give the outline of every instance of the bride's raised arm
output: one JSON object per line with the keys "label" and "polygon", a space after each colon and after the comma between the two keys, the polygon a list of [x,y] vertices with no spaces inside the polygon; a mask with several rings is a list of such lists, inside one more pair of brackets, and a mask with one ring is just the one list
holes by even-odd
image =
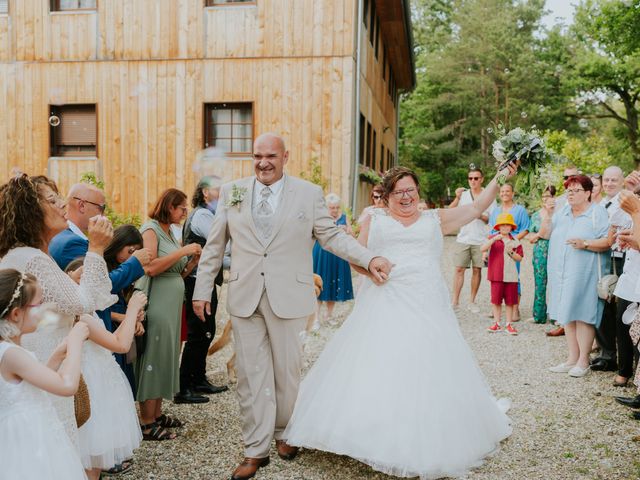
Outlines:
{"label": "bride's raised arm", "polygon": [[[470,204],[447,209],[438,209],[441,222],[441,229],[444,235],[453,233],[463,226],[475,219],[480,218],[483,213],[491,204],[499,192],[500,187],[497,180],[499,172],[484,189],[480,195]],[[508,167],[507,179],[511,177],[517,172],[517,165],[510,164]]]}

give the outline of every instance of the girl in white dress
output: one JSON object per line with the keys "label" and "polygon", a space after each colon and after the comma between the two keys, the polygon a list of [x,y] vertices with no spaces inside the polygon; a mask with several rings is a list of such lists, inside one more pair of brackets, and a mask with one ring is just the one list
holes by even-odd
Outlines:
{"label": "girl in white dress", "polygon": [[35,331],[38,319],[37,310],[42,301],[42,292],[34,276],[11,269],[0,270],[0,446],[0,477],[15,479],[34,479],[73,480],[86,478],[80,459],[56,413],[46,392],[72,398],[78,387],[82,344],[88,335],[88,328],[83,323],[74,326],[66,339],[54,351],[46,366],[37,361],[35,355],[20,346],[22,335]]}
{"label": "girl in white dress", "polygon": [[463,475],[494,450],[511,432],[510,420],[505,413],[509,402],[495,400],[459,328],[440,267],[444,234],[450,233],[483,213],[498,193],[495,178],[472,204],[445,210],[418,211],[419,192],[417,176],[408,169],[397,167],[390,170],[383,182],[388,209],[377,209],[363,222],[359,241],[394,264],[386,283],[377,286],[367,277],[351,314],[336,333],[302,382],[293,415],[284,435],[290,445],[308,447],[350,456],[390,475],[427,479]]}
{"label": "girl in white dress", "polygon": [[[102,470],[107,470],[133,456],[133,451],[139,447],[142,437],[132,392],[126,377],[110,352],[125,353],[130,349],[139,315],[146,303],[146,295],[137,291],[130,299],[124,319],[113,334],[106,329],[102,320],[95,315],[84,314],[79,317],[80,321],[86,323],[89,328],[89,339],[83,348],[82,363],[82,373],[89,392],[91,411],[89,419],[79,430],[79,449],[82,462],[86,469],[89,479],[99,479]],[[66,270],[71,278],[80,279],[82,260],[70,262]]]}

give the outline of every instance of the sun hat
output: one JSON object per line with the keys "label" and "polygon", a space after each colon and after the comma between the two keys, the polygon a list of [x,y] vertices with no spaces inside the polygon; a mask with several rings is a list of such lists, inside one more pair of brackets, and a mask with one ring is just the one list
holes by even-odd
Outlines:
{"label": "sun hat", "polygon": [[498,230],[500,225],[511,225],[514,229],[518,227],[517,226],[512,215],[509,213],[500,213],[497,218],[495,224],[493,228],[494,230]]}

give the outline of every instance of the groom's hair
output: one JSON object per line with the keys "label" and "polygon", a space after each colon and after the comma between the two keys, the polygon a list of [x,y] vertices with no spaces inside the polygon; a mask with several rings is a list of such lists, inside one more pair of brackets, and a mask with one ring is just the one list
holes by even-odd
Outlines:
{"label": "groom's hair", "polygon": [[412,178],[416,185],[419,194],[420,190],[420,186],[418,178],[415,172],[408,168],[404,167],[393,167],[387,172],[383,178],[382,182],[382,186],[384,190],[384,194],[383,194],[385,201],[387,200],[389,195],[394,189],[397,182],[401,179],[408,176]]}

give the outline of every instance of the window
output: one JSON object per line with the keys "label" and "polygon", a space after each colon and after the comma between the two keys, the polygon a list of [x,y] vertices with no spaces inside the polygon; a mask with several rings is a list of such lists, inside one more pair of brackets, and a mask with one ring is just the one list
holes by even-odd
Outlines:
{"label": "window", "polygon": [[374,36],[376,21],[376,12],[375,1],[372,1],[371,4],[370,12],[369,31],[369,40],[372,46],[374,45]]}
{"label": "window", "polygon": [[385,171],[384,164],[385,159],[384,154],[385,149],[384,145],[381,144],[380,153],[381,151],[380,158],[380,163],[379,168],[376,169],[379,171]]}
{"label": "window", "polygon": [[376,157],[377,133],[374,129],[373,134],[373,139],[371,147],[371,162],[369,166],[373,169],[377,168],[376,167]]}
{"label": "window", "polygon": [[95,104],[85,105],[72,105],[54,106],[50,107],[51,116],[49,117],[51,149],[50,153],[52,157],[69,156],[97,156],[97,131],[96,108]]}
{"label": "window", "polygon": [[8,14],[8,9],[9,11],[8,4],[9,0],[0,0],[0,14]]}
{"label": "window", "polygon": [[375,31],[374,46],[374,50],[375,58],[378,59],[379,50],[380,24],[379,18],[376,18]]}
{"label": "window", "polygon": [[359,164],[365,165],[365,125],[366,121],[364,115],[360,112],[359,127]]}
{"label": "window", "polygon": [[51,0],[51,4],[50,7],[51,11],[62,11],[85,10],[96,10],[97,6],[97,0]]}
{"label": "window", "polygon": [[205,105],[205,147],[210,147],[215,146],[229,153],[250,155],[252,151],[253,135],[253,116],[251,103],[218,103]]}
{"label": "window", "polygon": [[367,122],[366,148],[366,155],[365,159],[366,161],[365,166],[370,167],[371,165],[371,153],[372,149],[371,148],[372,130],[372,126],[370,122]]}
{"label": "window", "polygon": [[246,3],[255,4],[255,0],[206,0],[206,2],[205,6],[214,6],[225,5],[229,4]]}
{"label": "window", "polygon": [[366,29],[367,27],[368,29],[368,24],[369,6],[370,0],[364,0],[363,13],[363,15],[362,19]]}

